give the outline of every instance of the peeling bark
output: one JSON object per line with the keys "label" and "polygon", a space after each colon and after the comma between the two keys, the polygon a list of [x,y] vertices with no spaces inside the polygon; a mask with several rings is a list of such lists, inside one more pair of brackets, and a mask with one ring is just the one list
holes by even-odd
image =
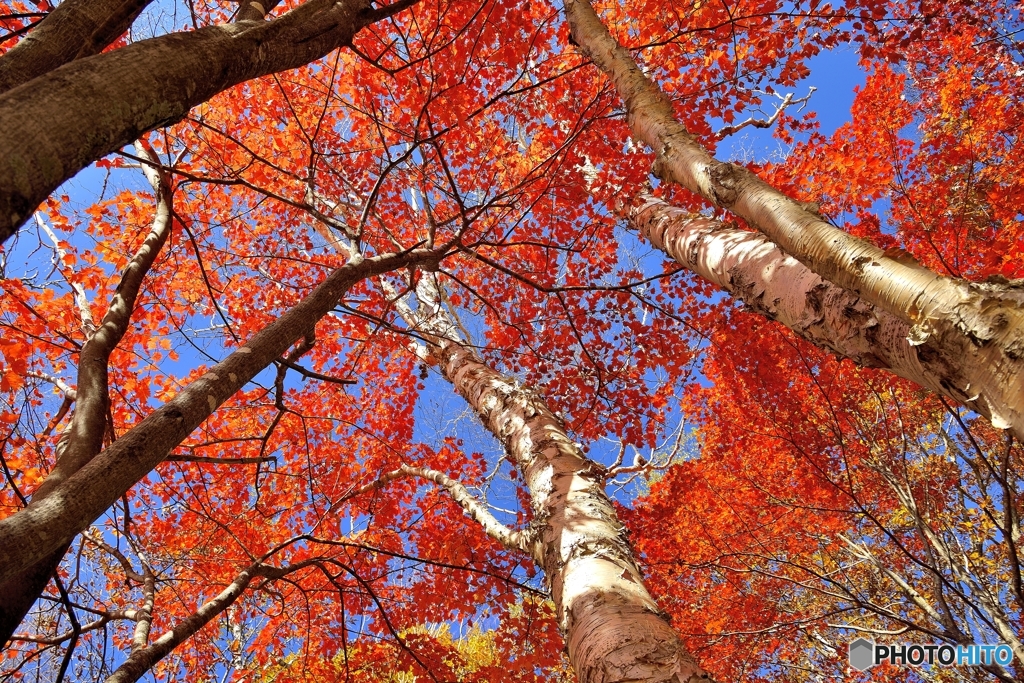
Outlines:
{"label": "peeling bark", "polygon": [[472,407],[489,431],[500,441],[522,476],[530,495],[533,512],[530,553],[546,575],[570,661],[580,683],[655,682],[685,683],[709,678],[685,648],[648,591],[623,527],[604,489],[606,469],[586,457],[566,433],[564,423],[551,412],[544,399],[515,380],[490,368],[463,338],[457,321],[445,311],[442,290],[433,273],[425,273],[416,287],[420,308],[414,312],[406,299],[392,296],[401,315],[429,344],[417,352],[435,359],[444,375]]}
{"label": "peeling bark", "polygon": [[[963,373],[960,362],[949,362],[951,351],[938,346],[938,340],[929,338],[918,344],[911,343],[912,326],[851,292],[826,281],[761,235],[676,208],[651,195],[641,195],[631,210],[630,219],[640,233],[677,262],[743,301],[750,309],[784,325],[806,340],[866,367],[887,369],[928,389],[962,403],[989,419],[987,388],[981,389],[977,400],[956,388],[971,383]],[[971,353],[972,346],[961,341],[962,353]]]}
{"label": "peeling bark", "polygon": [[656,152],[655,174],[664,180],[674,182],[743,218],[782,249],[826,280],[847,289],[909,324],[911,344],[929,342],[965,382],[947,388],[974,400],[997,428],[1011,428],[1018,438],[1024,436],[1024,304],[1024,287],[1019,283],[973,283],[940,276],[917,264],[898,261],[882,250],[832,226],[743,167],[718,161],[675,119],[671,101],[640,69],[628,51],[615,41],[587,0],[566,0],[565,11],[574,43],[607,75],[623,99],[631,132]]}
{"label": "peeling bark", "polygon": [[708,677],[684,647],[645,587],[625,532],[604,489],[603,468],[587,458],[568,436],[561,421],[550,410],[542,398],[484,364],[475,353],[455,342],[444,343],[439,355],[444,374],[472,406],[490,431],[499,439],[522,474],[531,497],[536,537],[534,556],[546,574],[570,660],[580,683],[607,683],[631,681],[674,681],[681,683]]}

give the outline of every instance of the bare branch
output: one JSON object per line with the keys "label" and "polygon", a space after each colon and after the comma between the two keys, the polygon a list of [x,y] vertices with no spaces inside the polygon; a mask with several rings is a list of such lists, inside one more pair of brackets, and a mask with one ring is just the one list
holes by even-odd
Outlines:
{"label": "bare branch", "polygon": [[[720,139],[732,135],[749,126],[764,129],[768,128],[775,124],[785,109],[790,106],[800,104],[798,111],[802,111],[817,87],[810,86],[807,96],[797,99],[793,99],[793,93],[788,93],[783,97],[775,93],[775,97],[782,100],[773,113],[765,119],[756,119],[752,117],[738,124],[726,126],[719,130],[715,135]],[[761,91],[754,91],[763,94],[768,94]]]}
{"label": "bare branch", "polygon": [[61,378],[39,371],[29,370],[26,374],[27,376],[37,378],[52,384],[59,390],[60,390],[66,399],[73,402],[76,398],[76,390],[67,385]]}
{"label": "bare branch", "polygon": [[40,212],[35,212],[34,218],[37,225],[47,236],[52,243],[55,255],[53,262],[54,266],[72,289],[74,293],[76,306],[79,312],[81,327],[87,339],[91,337],[96,327],[90,308],[89,301],[84,289],[79,283],[75,282],[67,271],[66,260],[68,256],[67,251],[61,247],[59,239],[44,219]]}
{"label": "bare branch", "polygon": [[397,471],[427,479],[445,489],[451,496],[465,511],[469,517],[481,525],[487,535],[508,549],[521,551],[533,554],[534,539],[533,534],[526,531],[515,531],[501,523],[468,491],[464,485],[439,471],[427,468],[403,465]]}

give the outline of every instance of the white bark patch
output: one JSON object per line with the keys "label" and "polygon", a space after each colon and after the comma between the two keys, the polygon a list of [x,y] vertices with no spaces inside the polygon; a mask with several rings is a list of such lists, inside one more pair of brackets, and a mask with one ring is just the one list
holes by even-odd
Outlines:
{"label": "white bark patch", "polygon": [[565,432],[561,422],[538,396],[488,367],[475,355],[450,343],[441,351],[444,372],[504,446],[523,476],[529,490],[534,517],[533,525],[538,531],[537,556],[546,575],[573,667],[580,683],[610,683],[632,681],[685,681],[706,675],[686,651],[645,588],[631,550],[598,473],[602,470],[580,452]]}
{"label": "white bark patch", "polygon": [[[1024,301],[1024,282],[972,283],[940,276],[918,264],[891,259],[883,250],[830,225],[803,204],[786,196],[746,169],[714,159],[676,118],[671,100],[639,68],[630,53],[613,38],[587,0],[565,0],[565,13],[574,42],[608,77],[623,99],[631,132],[658,153],[653,173],[663,180],[679,184],[739,216],[822,278],[863,297],[866,302],[910,325],[928,321],[933,368],[929,367],[927,387],[949,386],[943,393],[965,403],[962,388],[967,382],[984,388],[978,400],[967,405],[988,418],[997,413],[1010,423],[1017,438],[1024,440]],[[911,362],[925,361],[919,354]]]}
{"label": "white bark patch", "polygon": [[[700,216],[691,215],[652,196],[642,196],[631,212],[631,219],[642,234],[671,257],[745,302],[751,309],[786,326],[811,343],[868,367],[881,367],[963,404],[989,419],[996,428],[1011,428],[1018,437],[1024,434],[1024,385],[1017,370],[1021,362],[1007,359],[1013,344],[1003,347],[987,341],[972,343],[959,332],[949,330],[948,321],[924,317],[914,326],[873,305],[849,291],[822,279],[801,263],[781,251],[764,236]],[[962,283],[964,300],[984,300],[984,285]],[[1008,339],[1023,331],[982,329],[987,339],[999,334]],[[965,303],[964,319],[970,319],[973,308]],[[1009,306],[1011,301],[998,298],[994,306]]]}

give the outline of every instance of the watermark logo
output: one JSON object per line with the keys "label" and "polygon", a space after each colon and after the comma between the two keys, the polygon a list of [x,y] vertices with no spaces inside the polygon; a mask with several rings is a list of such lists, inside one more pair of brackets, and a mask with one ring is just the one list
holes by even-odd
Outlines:
{"label": "watermark logo", "polygon": [[858,638],[849,645],[849,660],[850,666],[859,671],[864,671],[872,667],[877,663],[874,660],[874,643],[864,638]]}
{"label": "watermark logo", "polygon": [[974,644],[966,645],[902,643],[892,644],[877,644],[865,638],[858,638],[849,644],[849,665],[859,671],[865,671],[881,663],[889,663],[896,666],[920,666],[924,664],[943,666],[976,666],[993,665],[1006,666],[1012,661],[1013,653],[1007,644]]}

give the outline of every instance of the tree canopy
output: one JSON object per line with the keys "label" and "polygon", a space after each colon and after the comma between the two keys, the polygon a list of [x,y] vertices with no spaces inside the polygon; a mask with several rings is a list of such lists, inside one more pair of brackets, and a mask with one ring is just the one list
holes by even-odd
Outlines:
{"label": "tree canopy", "polygon": [[[1006,642],[1012,664],[943,670],[883,668],[875,677],[1016,681],[1024,664],[1020,526],[1024,417],[1024,180],[1024,48],[1019,6],[982,0],[596,2],[483,0],[297,1],[0,0],[0,631],[2,676],[59,680],[432,681],[804,681],[851,676],[845,645],[859,635],[897,642]],[[825,129],[816,66],[838,54],[861,70],[846,124]],[[769,140],[777,152],[740,154]]]}

